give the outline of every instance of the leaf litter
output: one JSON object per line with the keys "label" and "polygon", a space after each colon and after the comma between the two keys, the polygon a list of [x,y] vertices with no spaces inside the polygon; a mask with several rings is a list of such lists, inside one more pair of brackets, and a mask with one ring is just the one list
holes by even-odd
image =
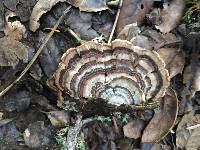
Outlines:
{"label": "leaf litter", "polygon": [[[106,38],[103,40],[107,41],[113,24],[116,11],[116,8],[107,5],[107,1],[101,0],[92,1],[88,0],[82,2],[77,0],[61,1],[51,1],[50,5],[43,1],[25,0],[18,0],[14,1],[6,1],[0,2],[0,31],[3,33],[0,39],[1,61],[0,73],[1,77],[0,85],[4,84],[6,80],[10,82],[15,78],[6,77],[12,74],[17,76],[19,68],[28,63],[28,59],[29,47],[38,48],[43,41],[40,34],[47,32],[43,29],[53,26],[55,22],[62,13],[70,4],[77,8],[72,8],[58,28],[59,34],[56,33],[51,39],[49,43],[45,44],[46,48],[39,58],[32,67],[36,65],[44,75],[37,76],[37,72],[31,76],[28,74],[23,78],[26,79],[14,88],[11,93],[0,99],[2,103],[1,111],[4,113],[2,121],[13,116],[16,118],[7,124],[2,125],[0,133],[13,130],[13,135],[5,134],[12,141],[5,141],[2,146],[7,147],[6,142],[11,143],[11,146],[19,146],[18,143],[26,145],[31,148],[56,147],[56,143],[51,143],[55,134],[48,129],[58,130],[62,127],[75,124],[76,120],[76,111],[68,116],[68,112],[64,113],[62,109],[56,108],[57,94],[49,89],[45,84],[47,77],[51,76],[58,64],[62,53],[70,47],[74,47],[74,42],[69,42],[65,43],[63,36],[69,37],[68,42],[75,37],[68,30],[72,30],[82,41],[95,39],[99,37],[103,34]],[[159,7],[155,6],[155,2],[151,1],[124,0],[118,20],[116,31],[113,37],[127,40],[138,46],[154,51],[160,55],[164,61],[170,75],[172,86],[182,87],[178,90],[187,89],[190,93],[190,98],[183,90],[181,94],[177,91],[177,97],[172,91],[162,100],[159,108],[152,110],[142,110],[133,112],[129,115],[133,118],[125,125],[119,118],[112,120],[106,121],[102,118],[103,122],[99,122],[95,119],[79,128],[76,135],[71,139],[84,139],[85,142],[78,143],[79,146],[84,143],[91,149],[97,149],[138,148],[143,144],[150,142],[152,149],[168,149],[176,147],[184,149],[197,149],[199,146],[198,142],[199,136],[198,107],[196,102],[199,89],[199,59],[198,46],[195,42],[191,43],[189,39],[180,32],[178,25],[184,13],[185,2],[181,0],[172,0],[159,3]],[[178,101],[182,103],[183,99],[192,103],[191,109],[184,111],[177,118],[178,108]],[[173,130],[176,134],[176,143],[170,145],[164,140],[175,140],[167,134]],[[46,118],[34,116],[41,110],[47,114]],[[18,132],[14,124],[24,135],[25,142],[18,137]],[[31,113],[25,117],[28,110],[36,106],[40,108],[33,111],[36,113]],[[182,84],[178,85],[172,83],[177,80],[181,80]],[[16,101],[11,97],[15,97],[20,100],[24,98],[28,101]],[[32,136],[42,140],[33,142]],[[49,21],[44,22],[47,16],[51,16]],[[68,143],[70,139],[71,132],[68,132]],[[28,117],[35,119],[28,121]],[[23,119],[27,120],[22,125]],[[16,92],[22,88],[23,87],[22,91]],[[12,11],[6,11],[7,8]],[[23,8],[26,13],[23,14]],[[34,43],[39,40],[40,43]],[[38,86],[34,86],[36,82]],[[16,114],[20,113],[20,117]],[[135,122],[133,120],[141,120]],[[73,126],[70,131],[73,131]]]}

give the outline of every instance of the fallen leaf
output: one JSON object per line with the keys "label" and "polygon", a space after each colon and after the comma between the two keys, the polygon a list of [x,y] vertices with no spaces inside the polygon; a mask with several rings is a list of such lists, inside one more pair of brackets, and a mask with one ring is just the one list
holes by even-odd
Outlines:
{"label": "fallen leaf", "polygon": [[5,24],[4,31],[5,35],[10,37],[11,38],[16,40],[20,40],[24,37],[25,39],[26,35],[27,37],[26,30],[25,26],[21,23],[19,19],[13,20],[13,18],[17,18],[17,15],[13,12],[8,10],[5,14]]}
{"label": "fallen leaf", "polygon": [[200,128],[199,127],[192,131],[191,135],[190,133],[190,136],[186,145],[186,150],[194,150],[199,148],[200,146],[199,142],[200,138],[199,139],[200,135]]}
{"label": "fallen leaf", "polygon": [[44,126],[44,122],[42,121],[38,121],[33,123],[32,123],[28,125],[28,128],[24,131],[23,135],[25,144],[30,148],[35,149],[46,149],[50,148],[52,140],[52,133],[51,129]]}
{"label": "fallen leaf", "polygon": [[178,148],[189,150],[195,150],[199,148],[200,146],[200,127],[199,127],[189,130],[187,128],[200,123],[200,116],[199,114],[195,114],[193,111],[188,114],[185,114],[182,119],[178,125],[176,132],[176,144]]}
{"label": "fallen leaf", "polygon": [[0,120],[0,127],[2,127],[2,126],[7,124],[11,122],[12,120],[13,122],[13,118],[11,119],[6,119]]}
{"label": "fallen leaf", "polygon": [[144,127],[144,122],[142,120],[136,119],[138,120],[134,120],[130,122],[124,126],[123,127],[124,136],[129,137],[127,138],[132,138],[136,139],[141,137],[141,132]]}
{"label": "fallen leaf", "polygon": [[152,147],[151,150],[171,150],[171,147],[168,145],[164,145],[159,143],[155,143]]}
{"label": "fallen leaf", "polygon": [[42,95],[34,94],[32,98],[32,102],[34,105],[38,105],[44,109],[47,110],[56,111],[57,109],[55,106],[51,105],[49,100],[44,96]]}
{"label": "fallen leaf", "polygon": [[[59,48],[59,43],[57,43],[58,39],[54,36],[52,37],[51,37],[41,53],[41,56],[40,54],[39,59],[40,65],[44,73],[47,77],[51,76],[57,67],[61,57],[61,52],[62,54],[60,47]],[[38,40],[37,46],[39,49],[40,45],[47,35],[47,33],[40,31],[39,32],[38,37],[37,41]],[[64,39],[60,39],[60,41],[62,40]]]}
{"label": "fallen leaf", "polygon": [[107,4],[106,6],[107,0],[67,0],[67,2],[80,9],[80,11],[95,12],[96,12],[108,9],[108,8]]}
{"label": "fallen leaf", "polygon": [[18,142],[20,135],[20,133],[17,128],[14,122],[15,121],[13,121],[9,119],[3,119],[4,123],[0,125],[0,138],[1,136],[0,145],[1,149],[16,149],[17,144],[18,146]]}
{"label": "fallen leaf", "polygon": [[63,127],[69,125],[70,121],[70,116],[69,112],[63,111],[49,111],[51,112],[46,112],[46,113],[48,117],[51,122],[52,125],[56,127]]}
{"label": "fallen leaf", "polygon": [[4,113],[2,112],[0,112],[0,122],[3,118]]}
{"label": "fallen leaf", "polygon": [[70,11],[68,18],[64,20],[65,24],[69,26],[71,30],[72,29],[82,40],[91,40],[97,37],[99,37],[99,35],[92,27],[92,14],[90,13],[85,12],[81,12],[77,9],[71,9],[71,13]]}
{"label": "fallen leaf", "polygon": [[3,0],[3,4],[9,9],[13,11],[17,10],[16,9],[16,7],[19,2],[19,0]]}
{"label": "fallen leaf", "polygon": [[51,8],[59,2],[63,2],[67,0],[38,0],[38,1],[34,7],[31,14],[30,18],[29,25],[30,30],[34,32],[38,29],[40,25],[39,20],[43,14],[44,14],[50,10],[51,10]]}
{"label": "fallen leaf", "polygon": [[4,5],[7,9],[12,11],[15,12],[22,22],[26,22],[29,21],[29,20],[33,6],[35,5],[38,0],[2,0]]}
{"label": "fallen leaf", "polygon": [[156,51],[158,52],[158,53],[164,61],[166,65],[166,69],[169,71],[170,77],[171,78],[180,73],[182,73],[184,67],[185,61],[185,60],[184,56],[183,51],[180,50],[175,48],[162,48]]}
{"label": "fallen leaf", "polygon": [[134,23],[137,23],[138,27],[139,26],[142,24],[147,13],[149,13],[153,5],[153,0],[124,0],[122,5],[118,21],[116,29],[116,33],[119,34],[120,32],[126,25]]}
{"label": "fallen leaf", "polygon": [[7,37],[2,37],[4,38],[0,38],[0,66],[16,66],[19,62],[21,60],[25,63],[29,62],[28,61],[28,49],[25,45],[20,42],[13,39],[11,39]]}
{"label": "fallen leaf", "polygon": [[163,4],[163,8],[158,16],[159,18],[159,23],[158,23],[154,26],[162,32],[165,33],[171,32],[170,31],[173,29],[178,25],[184,13],[185,5],[185,0],[170,0],[172,1],[168,1]]}
{"label": "fallen leaf", "polygon": [[163,98],[160,103],[160,110],[156,111],[152,119],[147,126],[143,132],[142,138],[141,142],[144,143],[149,142],[153,142],[157,141],[161,139],[168,134],[173,127],[176,120],[178,109],[178,101],[177,97],[175,93],[172,89],[168,89],[165,96]]}
{"label": "fallen leaf", "polygon": [[2,1],[0,1],[0,31],[3,29],[4,25],[4,17],[5,19],[4,12],[4,6]]}
{"label": "fallen leaf", "polygon": [[18,89],[18,90],[10,92],[6,95],[1,98],[0,103],[0,111],[11,112],[18,112],[26,110],[29,107],[31,99],[31,95],[28,91],[24,90],[21,88]]}
{"label": "fallen leaf", "polygon": [[107,1],[105,0],[71,0],[39,0],[34,7],[30,17],[29,27],[31,31],[35,32],[39,27],[40,26],[39,19],[40,19],[42,15],[51,10],[51,8],[57,4],[57,3],[62,2],[67,2],[72,5],[79,8],[82,11],[92,12],[96,12],[108,9],[107,5],[106,4]]}
{"label": "fallen leaf", "polygon": [[112,13],[111,15],[108,11],[104,11],[99,14],[100,13],[94,13],[92,17],[92,28],[95,29],[95,30],[106,38],[108,38],[110,35],[113,25],[114,19]]}
{"label": "fallen leaf", "polygon": [[[19,15],[20,20],[23,22],[28,22],[31,15],[32,10],[35,5],[36,4],[38,0],[19,0],[19,2],[16,6],[16,10],[15,11],[17,15],[18,17]],[[13,1],[11,0],[10,0],[8,1]]]}
{"label": "fallen leaf", "polygon": [[186,50],[187,48],[186,55],[186,60],[189,60],[189,64],[185,67],[183,75],[183,82],[186,86],[186,87],[189,92],[188,97],[189,95],[189,99],[190,99],[194,96],[197,91],[200,91],[200,60],[199,62],[200,56],[200,32],[190,32],[184,39],[184,46]]}
{"label": "fallen leaf", "polygon": [[177,43],[181,43],[182,38],[181,40],[180,36],[176,35],[172,33],[163,34],[159,32],[148,27],[143,27],[139,28],[136,24],[132,24],[125,26],[123,30],[118,34],[118,38],[127,40],[131,42],[135,45],[146,49],[153,50],[157,50],[163,47],[165,47],[172,46],[177,47]]}
{"label": "fallen leaf", "polygon": [[118,37],[117,38],[125,40],[131,41],[131,39],[136,38],[141,32],[140,26],[139,28],[138,25],[135,23],[127,25],[121,30],[121,31],[118,35]]}
{"label": "fallen leaf", "polygon": [[190,97],[193,97],[197,91],[200,91],[200,63],[199,61],[195,61],[195,62],[186,67],[184,71],[183,78],[183,83],[186,84],[188,90],[191,92]]}
{"label": "fallen leaf", "polygon": [[[122,138],[118,140],[116,140],[117,148],[117,149],[124,150],[131,150],[132,145],[133,141],[133,139],[127,138]],[[133,148],[135,149],[133,150],[139,150],[137,149]]]}

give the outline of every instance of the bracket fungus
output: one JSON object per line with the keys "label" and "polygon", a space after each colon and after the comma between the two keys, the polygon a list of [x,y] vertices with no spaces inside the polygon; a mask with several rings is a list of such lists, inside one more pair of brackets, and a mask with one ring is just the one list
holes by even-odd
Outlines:
{"label": "bracket fungus", "polygon": [[165,92],[168,87],[170,83],[170,79],[168,71],[165,68],[165,64],[163,60],[157,52],[148,50],[135,46],[129,41],[116,39],[112,43],[111,45],[106,44],[102,44],[91,41],[83,44],[75,48],[70,48],[63,54],[61,62],[53,77],[55,85],[59,90],[69,94],[72,97],[77,100],[81,100],[81,98],[91,99],[92,98],[99,98],[105,100],[109,104],[116,106],[124,104],[131,105],[145,104],[151,102],[155,102],[159,100],[164,96]]}

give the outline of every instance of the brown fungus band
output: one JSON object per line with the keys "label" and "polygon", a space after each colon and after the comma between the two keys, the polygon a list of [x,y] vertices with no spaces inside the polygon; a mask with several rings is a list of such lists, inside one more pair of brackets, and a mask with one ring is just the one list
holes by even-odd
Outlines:
{"label": "brown fungus band", "polygon": [[156,52],[144,49],[134,46],[129,42],[125,40],[117,40],[119,39],[113,41],[111,45],[96,43],[91,41],[81,45],[75,48],[71,48],[63,55],[62,60],[57,70],[54,75],[55,81],[56,86],[62,91],[64,91],[76,99],[85,98],[101,98],[107,101],[112,104],[116,105],[125,104],[140,104],[151,100],[155,101],[164,96],[166,90],[169,85],[169,76],[168,72],[165,68],[165,63]]}

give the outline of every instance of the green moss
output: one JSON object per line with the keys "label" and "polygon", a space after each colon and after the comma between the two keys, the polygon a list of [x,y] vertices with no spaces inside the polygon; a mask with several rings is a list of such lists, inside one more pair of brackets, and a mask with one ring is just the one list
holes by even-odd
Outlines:
{"label": "green moss", "polygon": [[76,150],[87,150],[86,144],[84,140],[85,139],[83,139],[80,137],[78,137],[78,142],[76,146]]}
{"label": "green moss", "polygon": [[[58,145],[59,150],[67,150],[67,135],[69,128],[70,127],[67,127],[60,129],[57,133],[55,138]],[[76,148],[76,150],[87,150],[86,144],[84,140],[85,139],[83,139],[80,137],[78,137]]]}
{"label": "green moss", "polygon": [[69,129],[69,127],[64,127],[66,128],[63,128],[57,132],[57,134],[55,138],[59,148],[59,150],[66,150],[67,148],[67,141],[66,136]]}
{"label": "green moss", "polygon": [[200,0],[186,0],[186,4],[187,8],[186,12],[183,18],[184,23],[186,23],[186,25],[190,28],[200,28]]}

